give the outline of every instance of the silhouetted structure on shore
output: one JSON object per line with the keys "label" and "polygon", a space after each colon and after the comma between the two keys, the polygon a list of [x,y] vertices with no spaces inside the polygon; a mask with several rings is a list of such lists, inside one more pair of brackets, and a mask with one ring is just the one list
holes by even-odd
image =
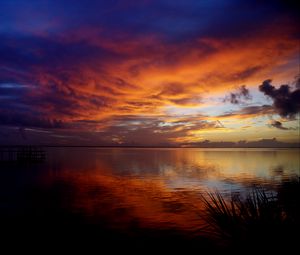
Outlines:
{"label": "silhouetted structure on shore", "polygon": [[45,160],[46,156],[46,154],[42,147],[36,146],[2,146],[4,147],[0,147],[0,162],[41,162]]}

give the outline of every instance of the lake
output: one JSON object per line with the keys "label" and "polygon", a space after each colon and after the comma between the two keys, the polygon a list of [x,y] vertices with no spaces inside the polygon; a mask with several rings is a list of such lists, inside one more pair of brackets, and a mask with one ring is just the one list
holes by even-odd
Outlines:
{"label": "lake", "polygon": [[0,177],[1,223],[9,240],[23,240],[28,228],[46,234],[42,231],[55,232],[56,237],[64,234],[67,228],[67,236],[87,227],[92,239],[97,242],[96,236],[100,235],[102,240],[135,240],[139,238],[145,240],[155,238],[164,241],[168,240],[197,239],[200,235],[203,228],[203,204],[200,196],[208,191],[218,190],[226,196],[236,193],[246,194],[254,186],[262,186],[276,193],[276,187],[299,177],[300,158],[298,149],[213,149],[179,148],[107,148],[61,147],[46,149],[47,158],[45,162],[27,165],[1,165]]}

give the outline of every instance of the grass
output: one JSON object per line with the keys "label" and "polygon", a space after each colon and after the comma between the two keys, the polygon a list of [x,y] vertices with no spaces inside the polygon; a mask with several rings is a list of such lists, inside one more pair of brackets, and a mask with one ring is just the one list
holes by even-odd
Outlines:
{"label": "grass", "polygon": [[201,198],[205,205],[206,214],[205,218],[210,228],[209,234],[219,239],[219,242],[224,244],[231,249],[238,249],[242,247],[248,250],[264,249],[269,250],[291,250],[297,247],[297,241],[299,238],[299,216],[300,190],[299,180],[283,184],[276,192],[269,192],[265,189],[261,187],[255,187],[243,200],[239,194],[233,194],[230,199],[226,199],[219,191],[209,192]]}

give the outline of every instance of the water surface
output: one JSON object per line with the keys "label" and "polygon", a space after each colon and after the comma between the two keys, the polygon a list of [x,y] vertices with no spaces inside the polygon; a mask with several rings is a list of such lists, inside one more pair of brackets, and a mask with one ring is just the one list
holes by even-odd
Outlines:
{"label": "water surface", "polygon": [[159,231],[181,235],[185,237],[198,236],[203,226],[201,195],[207,191],[217,189],[226,194],[234,192],[245,192],[255,185],[261,185],[273,191],[280,183],[299,178],[299,149],[200,149],[114,148],[47,148],[47,162],[31,165],[7,165],[1,166],[0,176],[1,206],[1,222],[18,225],[26,222],[27,226],[64,225],[72,226],[74,222],[100,227],[104,233],[110,232],[116,235],[134,237],[142,235],[158,235]]}

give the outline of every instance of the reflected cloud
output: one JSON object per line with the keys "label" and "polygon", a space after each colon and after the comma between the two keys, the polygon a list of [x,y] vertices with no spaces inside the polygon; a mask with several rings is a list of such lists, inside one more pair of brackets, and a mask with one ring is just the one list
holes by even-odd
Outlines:
{"label": "reflected cloud", "polygon": [[[252,150],[238,151],[222,149],[201,150],[197,149],[89,149],[88,153],[81,149],[74,149],[68,153],[64,152],[59,160],[58,168],[49,168],[48,174],[43,176],[43,186],[47,189],[58,183],[67,183],[66,187],[61,192],[61,198],[68,200],[67,206],[72,212],[81,211],[92,221],[103,220],[110,228],[129,231],[132,227],[146,229],[175,229],[186,232],[187,235],[193,235],[194,231],[199,231],[203,225],[202,219],[199,214],[203,208],[199,195],[209,190],[218,189],[225,193],[249,191],[255,185],[262,185],[269,188],[275,188],[286,178],[297,175],[296,165],[297,150],[264,150],[260,151]],[[85,155],[87,164],[83,164],[79,157],[74,157],[75,153]],[[285,176],[278,179],[278,171],[284,171],[279,173]],[[264,169],[274,169],[269,172]],[[276,162],[280,163],[273,167]],[[293,162],[292,167],[289,162]]]}

